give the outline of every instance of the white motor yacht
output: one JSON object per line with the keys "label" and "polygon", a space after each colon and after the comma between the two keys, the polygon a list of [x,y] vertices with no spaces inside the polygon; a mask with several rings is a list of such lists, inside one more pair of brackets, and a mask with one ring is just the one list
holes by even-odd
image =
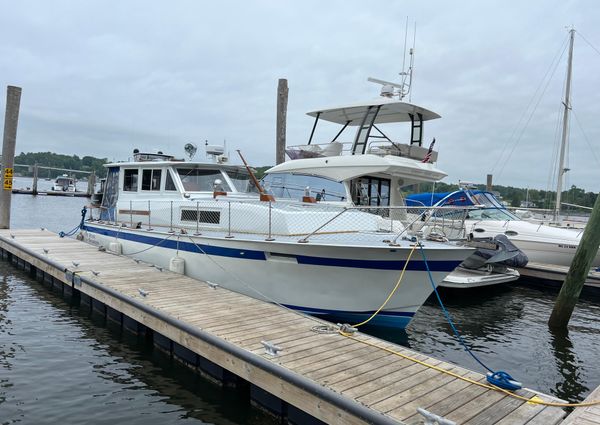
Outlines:
{"label": "white motor yacht", "polygon": [[[307,145],[287,149],[292,160],[271,168],[262,184],[252,184],[252,176],[244,166],[230,165],[221,150],[208,146],[214,162],[207,163],[179,160],[167,155],[135,152],[133,161],[109,164],[100,213],[88,219],[82,229],[84,239],[112,250],[216,284],[226,288],[308,313],[332,315],[353,323],[366,319],[383,305],[382,310],[370,323],[385,326],[404,327],[433,290],[430,277],[436,286],[475,250],[422,231],[427,225],[426,216],[408,212],[403,203],[400,188],[408,184],[437,181],[446,175],[433,164],[438,153],[421,146],[424,122],[440,116],[421,107],[383,96],[377,100],[319,110],[309,114],[319,119],[341,124],[342,129],[331,142],[323,145],[313,143],[314,127]],[[378,127],[388,123],[409,123],[411,132],[410,144],[395,142]],[[349,128],[356,129],[350,143],[342,143],[339,136]],[[388,303],[383,303],[396,288]]]}

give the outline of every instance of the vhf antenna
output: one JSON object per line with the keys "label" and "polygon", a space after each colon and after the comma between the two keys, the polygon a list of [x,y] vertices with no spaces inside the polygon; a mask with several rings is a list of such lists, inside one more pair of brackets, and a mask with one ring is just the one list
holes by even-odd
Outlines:
{"label": "vhf antenna", "polygon": [[414,67],[414,57],[416,38],[416,22],[414,23],[413,40],[413,46],[409,50],[409,65],[407,70],[406,67],[406,56],[408,36],[408,21],[409,19],[407,15],[405,29],[405,35],[404,48],[402,70],[399,74],[401,77],[401,87],[398,94],[401,101],[404,97],[409,96],[409,103],[411,100],[411,91]]}
{"label": "vhf antenna", "polygon": [[406,69],[406,52],[408,37],[408,16],[407,18],[405,36],[403,61],[402,70],[399,74],[401,77],[401,83],[396,83],[369,77],[368,81],[382,85],[381,96],[391,98],[398,96],[399,100],[403,100],[407,95],[409,98],[409,103],[411,100],[411,91],[414,67],[414,57],[416,34],[416,21],[414,26],[413,41],[413,47],[409,49],[408,53],[409,55],[409,62],[408,69]]}

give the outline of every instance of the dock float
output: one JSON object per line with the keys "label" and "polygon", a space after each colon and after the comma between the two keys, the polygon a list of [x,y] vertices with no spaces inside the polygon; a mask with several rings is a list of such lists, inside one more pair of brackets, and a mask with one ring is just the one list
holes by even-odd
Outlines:
{"label": "dock float", "polygon": [[80,191],[75,192],[61,191],[39,191],[35,192],[29,189],[12,189],[12,193],[15,194],[37,195],[44,196],[52,196],[75,197],[86,197],[88,198],[92,196],[89,193]]}
{"label": "dock float", "polygon": [[[521,276],[527,278],[531,282],[536,282],[544,286],[546,285],[558,288],[561,286],[564,281],[569,270],[569,266],[564,266],[548,264],[529,262],[526,267],[517,269]],[[582,291],[583,294],[600,294],[600,272],[592,268],[589,273],[584,284]]]}
{"label": "dock float", "polygon": [[557,401],[552,397],[526,389],[515,392],[524,400],[485,386],[485,375],[425,355],[359,332],[347,336],[336,332],[322,332],[327,322],[227,290],[217,285],[197,280],[121,256],[101,251],[96,247],[74,239],[63,238],[45,229],[27,230],[0,230],[0,251],[2,258],[66,296],[76,297],[95,314],[100,314],[131,332],[151,338],[155,346],[202,374],[225,385],[249,385],[252,402],[293,424],[409,424],[424,423],[419,408],[459,424],[559,424],[565,416],[564,409],[527,402],[533,400]]}

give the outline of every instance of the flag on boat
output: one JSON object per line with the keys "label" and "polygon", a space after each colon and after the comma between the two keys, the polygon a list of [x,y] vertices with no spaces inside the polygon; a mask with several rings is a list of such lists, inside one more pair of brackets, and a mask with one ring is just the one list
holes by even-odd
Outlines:
{"label": "flag on boat", "polygon": [[434,137],[429,147],[428,151],[421,162],[426,163],[430,162],[435,142],[435,138]]}

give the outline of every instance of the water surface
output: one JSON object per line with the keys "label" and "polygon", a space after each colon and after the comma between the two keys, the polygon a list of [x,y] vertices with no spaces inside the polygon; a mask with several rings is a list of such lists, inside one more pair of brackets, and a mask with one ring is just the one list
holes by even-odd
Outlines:
{"label": "water surface", "polygon": [[[63,300],[8,264],[0,261],[0,423],[41,424],[46,423],[143,424],[190,423],[241,424],[264,423],[266,417],[249,405],[247,394],[220,388],[152,349],[147,343],[120,331]],[[600,370],[596,345],[600,341],[599,304],[597,299],[582,299],[578,305],[567,334],[551,333],[546,325],[556,293],[532,288],[526,285],[509,285],[464,293],[444,291],[443,298],[460,331],[476,353],[493,369],[505,370],[528,387],[569,400],[581,400],[600,383]],[[432,300],[418,311],[406,332],[367,328],[367,332],[433,356],[483,372],[456,341],[440,309]],[[12,228],[45,227],[53,231],[69,230],[78,224],[85,198],[14,195],[12,203]]]}

